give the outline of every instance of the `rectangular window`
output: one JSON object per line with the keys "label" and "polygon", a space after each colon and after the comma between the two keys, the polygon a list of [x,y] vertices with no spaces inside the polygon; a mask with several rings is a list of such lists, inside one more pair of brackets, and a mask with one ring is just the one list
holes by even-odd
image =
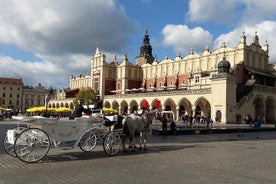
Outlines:
{"label": "rectangular window", "polygon": [[199,83],[199,78],[200,80],[199,76],[196,76],[195,79],[195,83]]}

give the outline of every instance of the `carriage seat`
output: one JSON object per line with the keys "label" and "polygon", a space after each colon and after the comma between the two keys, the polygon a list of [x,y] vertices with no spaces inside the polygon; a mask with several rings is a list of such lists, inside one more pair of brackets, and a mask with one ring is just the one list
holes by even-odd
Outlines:
{"label": "carriage seat", "polygon": [[111,116],[105,116],[104,121],[104,126],[109,126],[107,127],[114,125],[118,122],[118,115],[113,115]]}
{"label": "carriage seat", "polygon": [[104,126],[107,126],[108,127],[116,124],[118,122],[116,121],[112,121],[106,118],[105,118],[104,122]]}

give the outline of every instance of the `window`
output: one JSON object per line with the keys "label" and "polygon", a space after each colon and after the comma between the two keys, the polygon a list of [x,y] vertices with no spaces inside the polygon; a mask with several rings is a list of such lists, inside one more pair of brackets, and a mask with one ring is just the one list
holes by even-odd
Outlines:
{"label": "window", "polygon": [[4,92],[3,95],[4,98],[6,96]]}
{"label": "window", "polygon": [[121,83],[117,83],[117,86],[116,90],[120,90],[121,89],[120,84]]}
{"label": "window", "polygon": [[99,78],[95,77],[97,78],[94,78],[94,91],[97,92],[99,88]]}
{"label": "window", "polygon": [[196,76],[195,79],[195,83],[199,83],[199,78],[200,80],[199,76]]}
{"label": "window", "polygon": [[12,98],[12,93],[10,93],[10,97]]}

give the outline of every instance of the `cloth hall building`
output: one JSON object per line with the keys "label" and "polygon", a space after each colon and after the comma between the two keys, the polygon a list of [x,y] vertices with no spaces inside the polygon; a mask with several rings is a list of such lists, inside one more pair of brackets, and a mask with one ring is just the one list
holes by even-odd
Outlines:
{"label": "cloth hall building", "polygon": [[[90,87],[102,98],[104,106],[113,108],[118,110],[120,114],[126,114],[130,113],[135,109],[141,109],[143,104],[147,101],[150,109],[158,108],[162,111],[172,111],[176,120],[184,114],[190,114],[198,116],[210,117],[218,122],[227,123],[240,122],[245,116],[258,117],[264,119],[268,122],[275,122],[276,112],[276,69],[275,64],[269,64],[269,46],[267,43],[261,47],[257,34],[254,35],[251,43],[247,44],[246,35],[241,35],[239,43],[233,48],[228,46],[224,43],[212,52],[207,47],[201,54],[197,54],[192,51],[184,57],[178,55],[172,59],[166,57],[160,61],[153,57],[148,33],[146,30],[140,50],[140,54],[135,59],[135,64],[129,61],[126,54],[123,61],[118,62],[116,58],[108,62],[104,53],[97,47],[95,54],[91,60],[91,75],[70,78],[70,89],[75,89],[83,87]],[[161,103],[157,108],[155,105],[157,100]]]}

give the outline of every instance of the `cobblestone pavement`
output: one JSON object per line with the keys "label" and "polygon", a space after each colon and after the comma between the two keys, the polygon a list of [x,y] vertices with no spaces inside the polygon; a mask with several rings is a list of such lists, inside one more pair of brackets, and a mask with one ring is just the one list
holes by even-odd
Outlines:
{"label": "cobblestone pavement", "polygon": [[90,153],[84,153],[77,149],[66,150],[58,149],[51,149],[48,155],[40,162],[32,164],[24,163],[17,159],[5,154],[0,154],[0,184],[20,184],[24,183],[37,184],[74,184],[79,183],[86,184],[111,184],[124,183],[143,184],[147,183],[154,184],[165,184],[170,183],[179,184],[188,183],[194,184],[198,183],[211,184],[234,183],[269,184],[276,183],[276,132],[258,132],[260,133],[229,134],[193,135],[169,136],[159,136],[153,135],[149,141],[148,147],[148,151],[142,151],[138,150],[135,152],[120,153],[113,157],[108,157],[104,152],[102,146],[97,146],[95,150]]}

